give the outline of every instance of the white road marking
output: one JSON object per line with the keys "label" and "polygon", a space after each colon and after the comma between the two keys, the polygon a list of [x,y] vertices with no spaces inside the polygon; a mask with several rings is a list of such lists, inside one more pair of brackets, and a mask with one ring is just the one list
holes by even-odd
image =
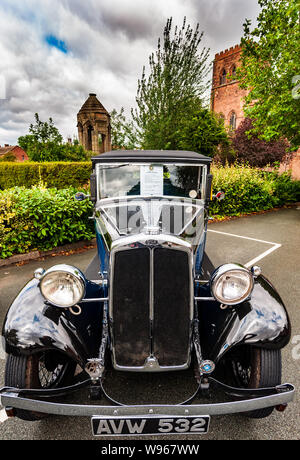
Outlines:
{"label": "white road marking", "polygon": [[208,232],[211,232],[228,236],[240,238],[254,241],[265,244],[268,244],[273,246],[245,264],[243,265],[248,268],[250,267],[274,251],[282,246],[281,244],[267,241],[254,238],[248,237],[243,236],[229,233],[213,230],[208,229]]}
{"label": "white road marking", "polygon": [[0,423],[4,423],[8,418],[7,414],[6,413],[5,409],[1,409],[3,410],[0,410]]}
{"label": "white road marking", "polygon": [[250,267],[257,263],[257,262],[271,253],[280,247],[281,247],[281,244],[274,244],[273,247],[264,252],[255,258],[245,264],[245,267],[249,268]]}

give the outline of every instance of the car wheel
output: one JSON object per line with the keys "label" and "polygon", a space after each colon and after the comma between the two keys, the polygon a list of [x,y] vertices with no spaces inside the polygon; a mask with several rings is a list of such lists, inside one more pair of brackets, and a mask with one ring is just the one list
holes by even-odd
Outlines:
{"label": "car wheel", "polygon": [[[281,384],[281,351],[261,348],[257,348],[249,346],[240,346],[236,351],[231,360],[231,365],[235,382],[239,387],[250,388],[257,388],[272,387]],[[266,407],[268,408],[259,409],[243,413],[247,418],[263,418],[269,416],[273,411],[274,407]]]}
{"label": "car wheel", "polygon": [[[7,358],[5,372],[5,385],[11,387],[31,389],[45,389],[61,387],[70,384],[74,375],[76,363],[69,361],[61,354],[50,352],[44,352],[27,356],[23,355],[16,356],[9,354]],[[19,409],[15,409],[15,413],[17,417],[24,420],[32,421],[41,420],[49,415],[41,413]]]}

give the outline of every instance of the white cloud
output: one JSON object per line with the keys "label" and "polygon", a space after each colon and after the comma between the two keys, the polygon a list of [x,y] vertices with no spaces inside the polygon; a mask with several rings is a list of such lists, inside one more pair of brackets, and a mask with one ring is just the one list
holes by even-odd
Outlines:
{"label": "white cloud", "polygon": [[[212,54],[239,42],[245,17],[256,18],[258,9],[256,0],[170,0],[77,0],[0,0],[0,78],[5,80],[6,100],[0,100],[0,144],[9,143],[16,143],[19,136],[27,133],[29,125],[34,120],[34,113],[38,112],[42,121],[52,117],[56,125],[65,137],[76,134],[76,114],[90,92],[95,92],[108,111],[124,106],[127,112],[134,106],[138,79],[141,75],[143,65],[148,65],[148,55],[156,49],[158,36],[162,34],[166,19],[172,15],[174,24],[182,25],[184,15],[191,24],[200,23],[200,29],[205,31],[204,45],[211,48]],[[69,53],[64,53],[46,43],[45,38],[50,35],[65,43]]]}

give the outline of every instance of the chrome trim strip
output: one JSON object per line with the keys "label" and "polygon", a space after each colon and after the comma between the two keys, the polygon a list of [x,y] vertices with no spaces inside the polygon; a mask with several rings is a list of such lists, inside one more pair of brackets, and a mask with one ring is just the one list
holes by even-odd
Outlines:
{"label": "chrome trim strip", "polygon": [[[185,370],[189,368],[190,364],[190,360],[186,363],[182,365],[174,366],[163,366],[159,365],[159,363],[156,357],[154,356],[149,355],[149,356],[146,360],[146,361],[145,365],[136,367],[132,367],[122,366],[116,364],[114,354],[113,355],[114,359],[113,362],[113,366],[115,370],[123,371],[128,372],[168,372]],[[153,359],[156,361],[155,366],[149,366],[149,361],[147,360],[150,360]]]}
{"label": "chrome trim strip", "polygon": [[153,334],[154,309],[154,249],[150,249],[150,276],[149,285],[150,283],[149,290],[149,317],[151,325],[151,330]]}
{"label": "chrome trim strip", "polygon": [[183,246],[185,248],[192,250],[192,245],[188,242],[185,241],[178,237],[162,233],[153,235],[144,233],[128,236],[119,239],[113,242],[112,243],[111,250],[127,246],[131,244],[137,243],[141,243],[145,244],[146,241],[152,240],[156,240],[160,244],[165,244],[169,245],[170,244],[176,246],[176,249]]}
{"label": "chrome trim strip", "polygon": [[194,297],[194,300],[197,301],[215,301],[219,302],[213,297]]}
{"label": "chrome trim strip", "polygon": [[150,248],[150,264],[149,295],[149,340],[150,344],[149,355],[145,362],[143,367],[145,371],[149,370],[155,371],[153,370],[159,371],[160,367],[158,359],[154,355],[154,250]]}
{"label": "chrome trim strip", "polygon": [[222,403],[186,405],[137,405],[125,406],[89,405],[67,404],[56,403],[19,397],[12,391],[6,391],[1,394],[1,404],[5,407],[12,407],[27,410],[58,415],[77,416],[103,416],[103,418],[112,417],[132,417],[140,415],[144,418],[154,417],[167,415],[174,416],[181,416],[222,415],[250,411],[289,403],[293,400],[295,392],[294,386],[290,384],[279,385],[279,387],[287,386],[287,391],[273,395],[238,401],[234,401]]}
{"label": "chrome trim strip", "polygon": [[108,297],[103,297],[105,298],[93,298],[83,299],[78,303],[98,302],[101,302],[110,300],[109,299]]}

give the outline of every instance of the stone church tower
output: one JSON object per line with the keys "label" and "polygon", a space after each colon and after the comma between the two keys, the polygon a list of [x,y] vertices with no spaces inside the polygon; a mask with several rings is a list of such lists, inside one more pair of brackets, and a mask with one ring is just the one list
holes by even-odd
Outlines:
{"label": "stone church tower", "polygon": [[236,46],[216,54],[213,65],[213,78],[211,94],[211,108],[213,111],[222,115],[226,126],[230,126],[232,129],[236,129],[240,123],[244,119],[243,106],[243,99],[246,95],[247,91],[240,88],[238,81],[234,78],[240,59],[241,49],[240,45],[236,45]]}
{"label": "stone church tower", "polygon": [[77,115],[77,123],[79,142],[86,150],[92,151],[96,154],[100,154],[111,150],[111,136],[110,115],[99,101],[94,93],[90,93],[88,98],[81,108]]}

